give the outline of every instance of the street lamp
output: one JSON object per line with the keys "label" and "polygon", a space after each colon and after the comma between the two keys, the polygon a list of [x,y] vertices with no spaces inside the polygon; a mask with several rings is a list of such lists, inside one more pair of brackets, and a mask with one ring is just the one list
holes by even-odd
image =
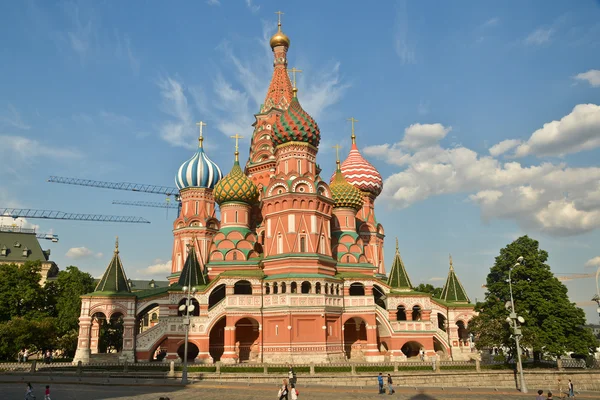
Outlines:
{"label": "street lamp", "polygon": [[182,371],[182,384],[188,384],[187,375],[187,363],[188,343],[188,339],[190,320],[190,312],[194,312],[195,306],[191,302],[192,296],[196,291],[195,287],[188,286],[184,286],[182,291],[187,292],[187,296],[186,303],[181,305],[178,310],[181,312],[185,311],[183,322],[185,331],[184,354],[183,366]]}
{"label": "street lamp", "polygon": [[521,351],[520,347],[519,340],[522,334],[518,323],[522,324],[525,321],[523,317],[517,315],[515,309],[512,288],[512,282],[511,275],[512,269],[518,266],[523,265],[525,259],[521,256],[517,259],[517,263],[511,268],[509,268],[509,278],[508,278],[510,293],[510,303],[511,311],[508,318],[507,317],[507,322],[512,322],[513,335],[514,335],[516,346],[518,366],[520,372],[521,390],[522,393],[528,393],[524,378],[522,362],[521,357]]}

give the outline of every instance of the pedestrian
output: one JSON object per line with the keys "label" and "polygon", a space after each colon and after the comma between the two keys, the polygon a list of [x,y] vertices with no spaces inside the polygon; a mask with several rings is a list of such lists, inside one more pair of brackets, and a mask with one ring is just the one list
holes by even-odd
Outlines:
{"label": "pedestrian", "polygon": [[46,385],[45,390],[45,395],[44,400],[51,400],[50,395],[50,386],[48,385]]}
{"label": "pedestrian", "polygon": [[296,388],[295,385],[296,384],[290,384],[291,388],[290,387],[291,400],[297,400],[298,398],[299,393]]}
{"label": "pedestrian", "polygon": [[547,400],[544,398],[543,391],[544,390],[539,390],[537,391],[538,395],[539,396],[536,396],[535,400]]}
{"label": "pedestrian", "polygon": [[568,381],[568,397],[571,398],[575,398],[574,390],[574,386],[570,378]]}
{"label": "pedestrian", "polygon": [[296,374],[292,366],[290,366],[288,372],[288,378],[290,385],[296,385]]}
{"label": "pedestrian", "polygon": [[382,373],[380,372],[378,376],[379,391],[379,395],[380,394],[386,393],[384,391],[384,383]]}
{"label": "pedestrian", "polygon": [[550,390],[547,394],[547,400],[554,400],[553,395],[551,391]]}
{"label": "pedestrian", "polygon": [[387,379],[388,389],[388,394],[391,395],[395,393],[395,390],[394,390],[392,385],[393,383],[391,375],[388,373]]}
{"label": "pedestrian", "polygon": [[419,353],[421,361],[424,361],[424,356],[425,356],[423,348],[422,347],[419,351]]}
{"label": "pedestrian", "polygon": [[26,389],[25,400],[31,400],[31,399],[35,400],[35,395],[33,394],[33,390],[31,384],[29,383],[27,383]]}
{"label": "pedestrian", "polygon": [[289,400],[288,396],[289,392],[288,385],[288,381],[285,379],[283,379],[283,383],[281,388],[280,388],[278,393],[279,399],[280,400],[284,400],[282,399]]}
{"label": "pedestrian", "polygon": [[28,360],[28,358],[29,354],[27,349],[24,349],[23,356],[23,362],[27,362]]}

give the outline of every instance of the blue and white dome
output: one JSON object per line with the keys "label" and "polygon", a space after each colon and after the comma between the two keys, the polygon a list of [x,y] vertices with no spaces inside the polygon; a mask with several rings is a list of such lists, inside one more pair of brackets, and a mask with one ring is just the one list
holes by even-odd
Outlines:
{"label": "blue and white dome", "polygon": [[205,153],[201,142],[197,151],[192,158],[182,164],[175,178],[176,184],[179,190],[191,187],[208,188],[212,189],[223,176],[222,172],[216,163],[213,162]]}

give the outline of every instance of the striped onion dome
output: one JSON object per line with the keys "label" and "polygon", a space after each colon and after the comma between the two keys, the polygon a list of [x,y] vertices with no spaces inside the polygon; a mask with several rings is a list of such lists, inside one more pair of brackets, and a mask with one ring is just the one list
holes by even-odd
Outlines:
{"label": "striped onion dome", "polygon": [[[347,182],[351,184],[362,191],[368,192],[376,196],[380,194],[383,188],[383,181],[381,176],[377,169],[364,158],[360,153],[353,138],[352,146],[348,156],[341,165],[341,171]],[[335,174],[335,172],[331,179],[333,181]]]}
{"label": "striped onion dome", "polygon": [[240,202],[252,205],[258,201],[259,193],[257,186],[244,174],[239,164],[237,153],[236,154],[236,159],[230,173],[228,174],[215,185],[213,193],[216,202],[220,205],[229,202]]}
{"label": "striped onion dome", "polygon": [[275,146],[290,142],[305,142],[317,148],[320,140],[320,132],[317,124],[313,118],[302,108],[296,96],[292,100],[287,110],[281,114],[273,129],[273,142]]}
{"label": "striped onion dome", "polygon": [[358,210],[362,207],[363,203],[362,195],[359,189],[347,182],[340,169],[340,165],[338,160],[338,167],[330,184],[330,186],[332,197],[335,203],[333,207],[337,208],[344,207],[351,208]]}
{"label": "striped onion dome", "polygon": [[197,151],[192,158],[183,163],[179,169],[175,178],[176,185],[179,190],[191,187],[208,188],[212,189],[223,176],[221,171],[217,164],[212,161],[205,153],[202,144],[202,140],[200,140],[200,144]]}

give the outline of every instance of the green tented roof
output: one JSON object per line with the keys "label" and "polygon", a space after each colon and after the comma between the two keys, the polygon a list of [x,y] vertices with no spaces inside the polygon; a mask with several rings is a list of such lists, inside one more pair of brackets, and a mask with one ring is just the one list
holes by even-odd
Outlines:
{"label": "green tented roof", "polygon": [[271,280],[297,278],[305,278],[314,279],[312,278],[321,279],[335,279],[338,277],[323,274],[315,273],[308,273],[304,274],[300,273],[291,273],[287,274],[278,274],[269,276],[264,279],[267,280]]}
{"label": "green tented roof", "polygon": [[257,277],[261,278],[265,276],[262,270],[253,269],[251,270],[231,270],[225,271],[220,274],[219,273],[219,277],[231,276],[252,277]]}
{"label": "green tented roof", "polygon": [[443,289],[440,297],[443,301],[448,302],[464,302],[469,303],[470,301],[468,297],[464,288],[456,275],[454,270],[452,261],[452,257],[450,255],[450,266],[448,275],[446,283]]}
{"label": "green tented roof", "polygon": [[189,251],[183,268],[179,277],[178,284],[179,286],[183,287],[188,285],[193,287],[207,285],[207,280],[202,271],[193,245],[189,247]]}
{"label": "green tented roof", "polygon": [[101,292],[111,294],[131,293],[131,291],[122,263],[119,256],[118,241],[117,237],[114,254],[104,274],[93,292]]}
{"label": "green tented roof", "polygon": [[388,285],[393,288],[398,289],[412,289],[413,287],[409,277],[407,273],[399,251],[398,242],[396,238],[396,251],[394,260],[389,276],[388,281]]}

